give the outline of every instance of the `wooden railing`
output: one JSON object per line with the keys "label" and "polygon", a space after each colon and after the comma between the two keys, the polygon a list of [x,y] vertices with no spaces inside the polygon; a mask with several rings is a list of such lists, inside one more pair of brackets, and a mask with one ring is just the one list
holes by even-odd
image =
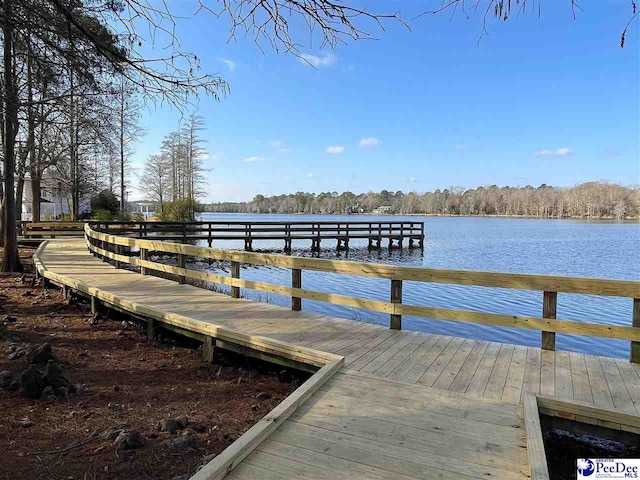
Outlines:
{"label": "wooden railing", "polygon": [[406,239],[410,248],[415,245],[422,248],[424,244],[424,223],[396,221],[383,222],[341,221],[265,221],[253,222],[231,221],[199,221],[195,222],[90,222],[91,227],[99,232],[117,235],[123,235],[141,238],[156,238],[169,241],[176,240],[186,243],[192,241],[207,241],[210,248],[215,240],[237,240],[244,241],[245,250],[252,251],[254,241],[267,240],[283,240],[285,251],[291,251],[293,240],[311,240],[311,250],[319,250],[321,240],[337,240],[337,248],[349,248],[349,241],[354,239],[367,240],[370,248],[381,248],[383,240],[388,240],[389,247],[401,247]]}
{"label": "wooden railing", "polygon": [[62,222],[56,221],[54,222],[25,222],[22,224],[23,234],[25,238],[44,237],[54,238],[57,236],[79,236],[83,234],[84,228],[84,222]]}
{"label": "wooden railing", "polygon": [[[241,287],[291,297],[292,310],[300,310],[302,298],[339,305],[390,314],[390,329],[402,329],[402,315],[542,331],[542,349],[555,350],[555,334],[561,333],[627,340],[631,342],[631,362],[640,363],[640,281],[538,275],[421,268],[336,260],[308,258],[215,249],[161,241],[130,238],[97,232],[87,225],[85,231],[88,247],[95,254],[115,261],[117,266],[124,264],[138,266],[143,276],[152,270],[175,275],[181,283],[187,278],[231,286],[231,296],[239,298]],[[532,317],[439,308],[404,304],[402,297],[402,286],[405,281],[439,283],[540,291],[543,296],[542,317]],[[556,318],[557,292],[633,298],[631,326],[609,325]],[[361,298],[334,293],[321,292],[302,288],[302,273],[306,270],[388,279],[390,283],[389,301]],[[240,264],[261,265],[291,269],[292,275],[291,287],[268,283],[240,279]],[[185,268],[185,257],[197,257],[231,262],[231,276],[202,272]],[[178,267],[147,260],[149,251],[177,254]],[[140,258],[123,254],[123,248],[140,249]]]}

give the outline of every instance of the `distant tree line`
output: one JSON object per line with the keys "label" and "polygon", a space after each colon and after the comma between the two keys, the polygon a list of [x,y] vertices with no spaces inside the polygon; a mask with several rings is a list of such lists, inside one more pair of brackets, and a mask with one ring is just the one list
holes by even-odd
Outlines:
{"label": "distant tree line", "polygon": [[380,207],[391,206],[389,213],[397,214],[522,216],[544,218],[640,218],[640,186],[625,186],[602,182],[588,182],[569,188],[552,187],[545,184],[536,187],[499,187],[495,185],[468,189],[458,186],[426,193],[381,191],[358,194],[350,192],[326,192],[318,194],[301,192],[293,194],[266,197],[258,194],[251,202],[232,203],[228,202],[205,205],[205,210],[213,212],[248,213],[317,213],[321,214],[370,213]]}

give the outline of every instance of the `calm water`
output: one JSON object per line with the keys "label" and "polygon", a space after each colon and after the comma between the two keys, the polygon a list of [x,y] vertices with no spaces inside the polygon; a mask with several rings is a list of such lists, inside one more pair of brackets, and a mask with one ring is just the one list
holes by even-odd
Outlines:
{"label": "calm water", "polygon": [[[367,251],[366,240],[350,242],[351,249],[348,253],[335,251],[335,241],[323,241],[321,257],[439,268],[564,275],[640,280],[640,223],[560,220],[430,217],[213,214],[203,214],[203,220],[235,221],[425,221],[425,252],[417,250]],[[492,288],[404,282],[403,301],[409,304],[530,316],[541,316],[542,293]],[[631,325],[632,299],[560,293],[558,297],[558,318],[608,324]],[[403,329],[461,336],[472,338],[535,346],[540,346],[540,332],[407,317],[403,317]],[[389,300],[389,280],[304,271],[303,288],[360,297]],[[620,357],[628,357],[629,342],[569,335],[557,334],[557,348],[579,352]],[[329,315],[388,326],[388,315],[303,299],[303,309]],[[290,271],[276,268],[246,266],[241,273],[242,278],[286,285],[290,285]],[[288,297],[243,290],[243,295],[249,298],[285,306],[291,305]],[[284,242],[254,241],[254,250],[280,253]],[[294,243],[294,255],[310,256],[310,240]],[[197,262],[197,268],[229,272],[229,265]],[[243,249],[242,242],[214,242],[214,247]]]}

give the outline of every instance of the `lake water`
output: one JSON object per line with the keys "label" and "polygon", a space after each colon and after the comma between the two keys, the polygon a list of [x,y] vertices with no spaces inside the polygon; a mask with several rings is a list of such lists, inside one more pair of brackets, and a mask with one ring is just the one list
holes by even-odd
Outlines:
{"label": "lake water", "polygon": [[[424,267],[640,280],[640,223],[621,222],[492,218],[442,217],[280,215],[221,214],[204,213],[203,221],[425,221],[425,250],[390,250],[386,249],[368,251],[366,241],[351,240],[349,253],[335,251],[335,241],[323,241],[320,257]],[[403,303],[446,308],[541,317],[542,292],[411,282],[403,282]],[[632,299],[559,293],[557,318],[627,326],[631,324]],[[403,318],[403,329],[540,347],[540,332],[408,317]],[[303,275],[303,287],[307,289],[389,301],[389,280],[306,271]],[[617,357],[629,357],[629,342],[558,334],[557,349]],[[303,310],[388,326],[389,315],[338,306],[322,302],[303,300]],[[290,286],[291,275],[288,269],[243,266],[241,278]],[[291,298],[243,289],[243,295],[251,299],[289,306]],[[283,241],[254,241],[254,251],[282,253]],[[213,271],[229,271],[229,265],[197,262],[189,267]],[[310,240],[294,242],[293,255],[310,256]],[[218,241],[212,247],[243,249],[242,242]]]}

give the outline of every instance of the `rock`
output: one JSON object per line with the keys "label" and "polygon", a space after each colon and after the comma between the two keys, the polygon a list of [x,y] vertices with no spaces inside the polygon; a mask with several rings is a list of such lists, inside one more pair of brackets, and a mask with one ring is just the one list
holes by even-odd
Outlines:
{"label": "rock", "polygon": [[16,391],[20,390],[21,386],[21,384],[20,380],[17,379],[12,381],[8,388],[9,391]]}
{"label": "rock", "polygon": [[259,400],[267,400],[272,398],[272,396],[270,393],[266,392],[261,392],[256,395],[256,399]]}
{"label": "rock", "polygon": [[25,297],[29,297],[34,296],[32,292],[29,290],[25,290],[27,291],[23,292],[22,296]]}
{"label": "rock", "polygon": [[184,429],[185,428],[191,424],[191,422],[187,416],[185,415],[181,415],[175,419],[180,429]]}
{"label": "rock", "polygon": [[42,387],[42,379],[41,374],[36,365],[31,364],[28,369],[24,370],[21,374],[21,392],[24,397],[31,399],[37,399],[41,397]]}
{"label": "rock", "polygon": [[14,350],[8,355],[9,360],[14,360],[23,356],[27,351],[27,347],[23,346],[19,346],[12,349]]}
{"label": "rock", "polygon": [[199,436],[190,432],[186,432],[181,436],[164,441],[163,444],[171,450],[182,451],[192,451],[196,449],[199,445],[201,441]]}
{"label": "rock", "polygon": [[121,450],[127,450],[139,448],[145,446],[146,440],[138,431],[134,430],[129,430],[127,431],[121,431],[115,440],[114,444]]}
{"label": "rock", "polygon": [[64,400],[68,398],[69,394],[69,389],[65,387],[57,387],[55,390],[55,394],[58,399]]}
{"label": "rock", "polygon": [[6,324],[7,323],[15,322],[15,317],[4,315],[2,319],[7,318],[4,323],[0,324],[0,340],[17,341],[19,340],[19,336],[11,332],[7,329]]}
{"label": "rock", "polygon": [[159,430],[165,432],[165,431],[169,433],[174,434],[181,428],[177,421],[173,419],[169,419],[167,420],[162,420],[159,424]]}
{"label": "rock", "polygon": [[17,318],[14,316],[6,314],[4,314],[3,316],[2,314],[1,321],[4,323],[15,323],[17,322]]}
{"label": "rock", "polygon": [[76,355],[79,357],[86,357],[88,356],[88,352],[86,350],[81,352],[80,352]]}
{"label": "rock", "polygon": [[21,422],[22,429],[23,428],[29,428],[33,426],[33,425],[32,421],[27,418],[24,418]]}
{"label": "rock", "polygon": [[52,386],[55,389],[62,388],[66,388],[68,393],[75,393],[77,389],[66,376],[64,373],[62,365],[57,363],[52,360],[48,360],[46,371],[42,379],[44,384]]}
{"label": "rock", "polygon": [[50,343],[43,343],[35,346],[31,348],[27,354],[27,363],[34,364],[45,364],[49,362],[49,361],[58,362],[58,360],[53,351]]}
{"label": "rock", "polygon": [[113,391],[118,392],[120,389],[118,385],[114,385],[112,388]]}
{"label": "rock", "polygon": [[46,386],[42,391],[42,396],[46,399],[47,399],[51,396],[54,396],[55,398],[55,391],[53,387],[51,386]]}
{"label": "rock", "polygon": [[13,376],[11,372],[7,370],[4,370],[0,372],[0,388],[4,390],[8,390],[10,386],[13,381]]}

